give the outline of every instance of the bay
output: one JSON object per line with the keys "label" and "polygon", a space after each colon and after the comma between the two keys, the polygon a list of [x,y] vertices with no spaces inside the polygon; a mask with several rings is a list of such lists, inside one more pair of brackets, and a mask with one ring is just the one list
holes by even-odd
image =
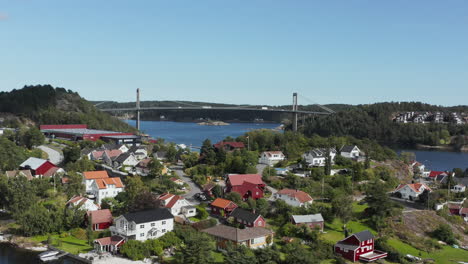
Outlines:
{"label": "bay", "polygon": [[416,156],[416,160],[420,162],[425,165],[428,170],[443,171],[450,171],[455,168],[460,168],[464,170],[468,167],[468,153],[464,152],[457,152],[434,150],[421,150],[403,149],[399,149],[396,153],[401,153],[402,151],[415,153]]}

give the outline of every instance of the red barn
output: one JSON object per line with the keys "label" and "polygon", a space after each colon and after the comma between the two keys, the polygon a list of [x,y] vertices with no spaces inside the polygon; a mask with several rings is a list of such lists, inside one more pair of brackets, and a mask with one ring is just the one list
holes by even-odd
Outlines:
{"label": "red barn", "polygon": [[235,203],[229,200],[224,199],[220,198],[216,198],[211,204],[211,213],[216,215],[220,215],[224,214],[225,217],[229,216],[234,209],[238,207]]}
{"label": "red barn", "polygon": [[387,253],[385,252],[374,250],[374,235],[370,231],[366,230],[361,232],[353,234],[346,238],[336,243],[334,247],[334,250],[336,254],[354,262],[359,260],[369,262],[384,258],[387,256]]}
{"label": "red barn", "polygon": [[236,192],[240,194],[245,201],[249,198],[258,199],[264,197],[264,189],[266,185],[262,180],[261,175],[257,174],[239,174],[237,175],[229,175],[226,184],[226,192]]}
{"label": "red barn", "polygon": [[135,143],[139,141],[140,137],[130,133],[110,131],[104,130],[88,129],[87,125],[83,124],[74,124],[72,125],[41,125],[40,128],[41,132],[47,137],[56,138],[62,138],[72,140],[87,140],[96,141],[102,139],[105,141],[114,141],[117,143]]}
{"label": "red barn", "polygon": [[92,229],[95,231],[103,230],[107,229],[112,225],[113,219],[112,215],[109,209],[102,209],[104,210],[88,211],[87,214],[88,219],[91,218],[91,223],[87,223],[92,225]]}
{"label": "red barn", "polygon": [[41,177],[45,177],[47,178],[52,176],[57,172],[60,170],[64,171],[58,167],[54,164],[47,160],[42,159],[33,157],[30,157],[20,165],[20,168],[24,170],[31,170],[31,173],[35,176]]}

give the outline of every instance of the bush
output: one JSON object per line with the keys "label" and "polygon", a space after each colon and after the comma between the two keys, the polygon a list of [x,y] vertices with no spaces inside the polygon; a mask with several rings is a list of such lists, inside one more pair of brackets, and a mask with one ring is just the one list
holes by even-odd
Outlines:
{"label": "bush", "polygon": [[129,240],[120,248],[120,252],[125,256],[133,260],[142,260],[150,256],[150,251],[145,243],[135,240]]}
{"label": "bush", "polygon": [[456,244],[455,236],[454,235],[451,228],[448,224],[441,224],[432,232],[432,236],[435,238],[445,242],[452,245],[452,244]]}

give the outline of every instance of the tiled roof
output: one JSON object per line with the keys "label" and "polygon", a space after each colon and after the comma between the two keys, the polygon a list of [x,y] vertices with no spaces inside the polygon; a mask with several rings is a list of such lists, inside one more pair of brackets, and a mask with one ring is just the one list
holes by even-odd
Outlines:
{"label": "tiled roof", "polygon": [[313,200],[310,195],[304,192],[299,190],[287,189],[283,189],[279,191],[278,190],[278,194],[285,195],[296,198],[299,202],[303,203],[308,202]]}
{"label": "tiled roof", "polygon": [[215,148],[217,148],[224,147],[222,146],[228,145],[234,148],[244,148],[245,146],[243,142],[226,142],[220,141],[222,142],[219,142],[215,144],[214,145]]}
{"label": "tiled roof", "polygon": [[[421,183],[416,183],[414,184],[401,184],[393,191],[395,192],[401,189],[406,186],[407,186],[413,190],[414,192],[419,193],[423,192],[426,189],[430,191],[432,191],[433,190],[426,185]],[[422,186],[426,187],[425,188],[424,190],[419,191]]]}
{"label": "tiled roof", "polygon": [[123,237],[116,235],[115,236],[109,237],[99,238],[101,239],[96,239],[95,242],[98,242],[101,246],[110,245],[114,245],[114,246],[119,244],[125,240]]}
{"label": "tiled roof", "polygon": [[44,177],[46,178],[51,177],[59,170],[61,169],[58,167],[52,167],[44,173],[43,176]]}
{"label": "tiled roof", "polygon": [[30,170],[14,170],[12,171],[6,171],[5,173],[7,177],[12,177],[25,176],[28,180],[32,180],[34,177],[32,175]]}
{"label": "tiled roof", "polygon": [[95,179],[96,183],[97,184],[99,189],[107,189],[107,186],[110,185],[115,185],[115,188],[123,188],[124,186],[120,178],[118,177],[113,177],[113,178]]}
{"label": "tiled roof", "polygon": [[468,207],[465,207],[460,210],[460,214],[468,214]]}
{"label": "tiled roof", "polygon": [[256,219],[260,217],[261,215],[257,213],[253,213],[244,209],[238,207],[233,210],[230,215],[231,216],[237,219],[244,220],[249,223],[253,223]]}
{"label": "tiled roof", "polygon": [[138,167],[147,168],[149,163],[151,160],[151,158],[146,158],[142,160],[137,164]]}
{"label": "tiled roof", "polygon": [[151,222],[169,219],[173,219],[174,217],[167,208],[156,208],[154,209],[124,214],[123,217],[129,221],[133,221],[137,224]]}
{"label": "tiled roof", "polygon": [[88,218],[91,217],[91,224],[108,223],[112,223],[113,219],[111,212],[109,209],[102,209],[104,210],[89,211],[87,212]]}
{"label": "tiled roof", "polygon": [[225,208],[229,206],[231,203],[235,205],[236,205],[235,203],[229,200],[227,200],[222,198],[218,198],[214,200],[211,204],[213,206],[221,208]]}
{"label": "tiled roof", "polygon": [[264,184],[264,182],[262,180],[262,176],[259,174],[238,174],[234,175],[229,175],[228,177],[229,181],[232,186],[242,185],[245,182],[249,182],[255,184]]}
{"label": "tiled roof", "polygon": [[110,158],[119,157],[122,153],[122,151],[117,149],[115,150],[105,150],[106,155]]}
{"label": "tiled roof", "polygon": [[98,179],[109,178],[107,171],[103,170],[99,171],[87,171],[83,172],[83,176],[88,180],[94,179]]}
{"label": "tiled roof", "polygon": [[218,225],[201,231],[213,236],[218,237],[237,242],[240,242],[256,238],[263,237],[274,234],[272,230],[260,227],[255,227],[243,229],[236,228],[224,225]]}
{"label": "tiled roof", "polygon": [[441,171],[431,171],[429,175],[429,177],[434,178],[439,175],[441,174],[445,174],[447,172]]}

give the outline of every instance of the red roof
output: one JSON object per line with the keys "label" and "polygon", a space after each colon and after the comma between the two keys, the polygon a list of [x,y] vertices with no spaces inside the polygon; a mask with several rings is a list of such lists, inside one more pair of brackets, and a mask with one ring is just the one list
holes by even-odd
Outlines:
{"label": "red roof", "polygon": [[313,201],[313,200],[310,195],[304,192],[299,190],[287,189],[283,189],[279,191],[278,190],[278,194],[285,195],[287,195],[291,197],[296,198],[299,202],[303,203],[311,201]]}
{"label": "red roof", "polygon": [[109,245],[113,245],[115,246],[121,244],[123,241],[124,243],[124,238],[116,235],[116,236],[100,238],[101,239],[96,239],[95,242],[97,242],[102,246]]}
{"label": "red roof", "polygon": [[462,208],[460,211],[461,216],[462,214],[465,215],[465,214],[468,215],[468,208]]}
{"label": "red roof", "polygon": [[106,155],[110,158],[115,157],[116,157],[122,154],[122,151],[118,149],[114,149],[116,150],[105,150]]}
{"label": "red roof", "polygon": [[427,190],[431,191],[433,190],[426,185],[421,183],[416,183],[414,184],[400,184],[394,191],[394,192],[399,190],[406,186],[406,185],[411,188],[414,192],[419,193],[423,191],[425,190],[419,191],[422,186],[424,186]]}
{"label": "red roof", "polygon": [[242,185],[245,182],[249,182],[255,184],[264,184],[264,182],[262,180],[262,176],[259,174],[238,174],[234,175],[229,175],[228,178],[231,185],[232,186]]}
{"label": "red roof", "polygon": [[245,148],[245,146],[243,142],[226,142],[220,141],[222,142],[219,142],[215,144],[214,145],[215,148],[219,148],[224,146],[227,145],[232,147],[233,148]]}
{"label": "red roof", "polygon": [[107,186],[110,185],[115,185],[115,188],[123,188],[124,186],[120,178],[118,177],[113,177],[113,178],[95,179],[99,189],[107,189]]}
{"label": "red roof", "polygon": [[57,167],[52,167],[44,173],[43,176],[44,177],[49,178],[47,177],[51,177],[61,168]]}
{"label": "red roof", "polygon": [[85,179],[89,180],[96,179],[100,179],[109,178],[107,171],[103,170],[99,171],[87,171],[83,172]]}
{"label": "red roof", "polygon": [[232,205],[236,207],[238,206],[233,202],[232,201],[221,198],[217,198],[210,204],[213,206],[225,209],[231,205]]}
{"label": "red roof", "polygon": [[92,224],[107,223],[112,223],[113,219],[111,212],[109,209],[102,209],[104,210],[89,211],[87,212],[88,218],[91,217]]}
{"label": "red roof", "polygon": [[431,171],[429,175],[429,177],[433,178],[437,177],[437,176],[445,173],[446,175],[446,172],[442,171]]}

